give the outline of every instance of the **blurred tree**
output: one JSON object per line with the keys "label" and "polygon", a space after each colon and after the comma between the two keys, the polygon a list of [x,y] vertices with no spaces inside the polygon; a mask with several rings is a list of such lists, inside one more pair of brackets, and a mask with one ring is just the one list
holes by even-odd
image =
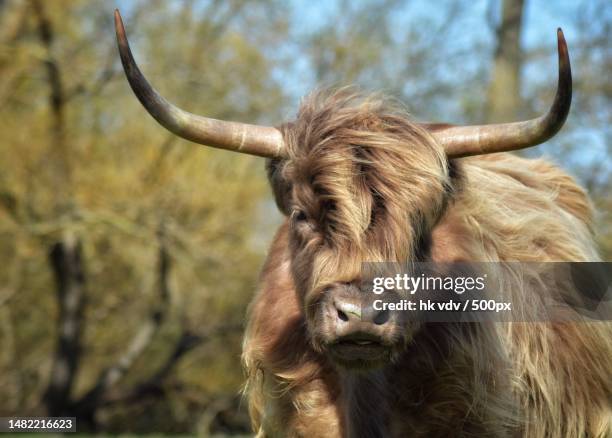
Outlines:
{"label": "blurred tree", "polygon": [[[12,154],[0,154],[0,252],[1,308],[0,342],[11,347],[0,359],[0,412],[8,414],[78,414],[81,426],[160,431],[195,429],[203,412],[211,425],[211,406],[226,409],[215,400],[235,400],[240,383],[239,340],[244,312],[253,288],[261,253],[251,242],[251,227],[265,192],[264,170],[259,160],[195,146],[173,138],[154,123],[136,101],[120,71],[111,21],[112,10],[106,1],[6,1],[0,13],[0,141]],[[131,3],[126,15],[136,54],[154,83],[173,100],[193,111],[216,117],[258,122],[261,115],[278,118],[283,96],[280,85],[271,78],[271,53],[287,28],[280,2],[155,2]],[[171,409],[171,417],[144,417],[148,424],[121,424],[135,411],[154,404]],[[244,31],[265,18],[269,26],[253,35]],[[174,36],[160,30],[170,27],[178,30]],[[191,355],[190,366],[179,367]],[[54,276],[56,293],[51,293]]]}
{"label": "blurred tree", "polygon": [[[49,252],[49,259],[55,279],[57,301],[59,310],[57,343],[48,386],[44,396],[47,412],[52,416],[60,416],[69,414],[70,395],[79,364],[81,346],[80,342],[85,301],[85,276],[81,240],[70,230],[62,230],[59,240],[52,242]],[[70,146],[66,132],[65,108],[67,103],[62,77],[63,72],[55,56],[55,31],[46,11],[45,6],[40,0],[32,0],[31,5],[36,21],[35,27],[44,50],[44,62],[49,93],[48,102],[50,121],[48,133],[49,143],[49,167],[57,167],[51,170],[52,183],[58,190],[53,208],[58,216],[65,214],[72,203],[72,175],[70,155]]]}
{"label": "blurred tree", "polygon": [[489,84],[487,100],[487,108],[488,122],[492,123],[512,121],[517,120],[521,106],[520,95],[521,97],[520,75],[522,60],[522,53],[520,43],[523,9],[523,0],[503,0],[501,18],[496,28],[496,45],[491,78]]}

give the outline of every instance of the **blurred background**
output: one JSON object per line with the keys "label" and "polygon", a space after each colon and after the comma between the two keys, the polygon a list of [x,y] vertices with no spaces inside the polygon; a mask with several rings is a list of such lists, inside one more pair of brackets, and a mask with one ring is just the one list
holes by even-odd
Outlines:
{"label": "blurred background", "polygon": [[292,118],[301,97],[316,87],[353,84],[400,98],[417,120],[474,123],[515,120],[543,113],[553,99],[557,75],[556,28],[561,25],[568,41],[574,73],[574,103],[566,127],[551,141],[525,153],[531,156],[547,156],[569,171],[589,190],[597,210],[596,234],[604,260],[612,260],[611,49],[612,3],[606,0],[359,1],[296,0],[220,1],[0,0],[0,416],[75,415],[81,432],[193,434],[226,436],[249,433],[248,417],[239,395],[242,375],[239,358],[246,305],[252,296],[265,251],[280,220],[264,178],[263,160],[197,146],[171,136],[148,116],[131,92],[120,67],[112,21],[113,8],[121,9],[136,59],[146,76],[169,100],[190,111],[217,118],[275,125]]}

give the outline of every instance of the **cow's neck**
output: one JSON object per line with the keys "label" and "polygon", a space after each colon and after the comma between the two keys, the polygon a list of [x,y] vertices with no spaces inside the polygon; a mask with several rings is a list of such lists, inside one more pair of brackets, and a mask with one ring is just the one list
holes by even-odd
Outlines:
{"label": "cow's neck", "polygon": [[389,423],[389,409],[390,403],[388,382],[383,371],[367,372],[342,372],[341,377],[342,391],[345,409],[344,415],[347,434],[348,438],[369,437],[389,437],[388,427]]}

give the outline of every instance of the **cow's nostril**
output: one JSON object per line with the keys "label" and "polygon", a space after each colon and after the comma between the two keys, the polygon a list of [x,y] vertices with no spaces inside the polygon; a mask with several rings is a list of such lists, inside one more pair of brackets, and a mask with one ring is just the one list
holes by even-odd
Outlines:
{"label": "cow's nostril", "polygon": [[346,322],[349,320],[348,316],[342,310],[338,309],[337,310],[337,315],[339,320]]}
{"label": "cow's nostril", "polygon": [[377,314],[374,319],[373,322],[377,325],[382,325],[388,322],[390,316],[390,312],[386,309]]}
{"label": "cow's nostril", "polygon": [[344,299],[341,297],[334,297],[333,305],[336,311],[338,321],[342,321],[344,323],[349,323],[352,321],[357,321],[361,319],[361,308],[360,303]]}

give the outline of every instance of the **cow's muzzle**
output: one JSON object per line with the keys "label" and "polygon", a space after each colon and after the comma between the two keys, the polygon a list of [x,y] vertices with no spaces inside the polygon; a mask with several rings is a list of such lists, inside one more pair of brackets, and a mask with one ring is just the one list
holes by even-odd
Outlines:
{"label": "cow's muzzle", "polygon": [[364,368],[374,367],[388,360],[392,347],[392,340],[398,337],[395,332],[399,329],[396,323],[396,314],[387,310],[376,310],[365,294],[361,292],[358,287],[351,284],[339,284],[329,288],[325,294],[325,299],[321,302],[322,310],[328,331],[326,339],[326,348],[334,361],[343,366],[351,368],[355,367]]}

